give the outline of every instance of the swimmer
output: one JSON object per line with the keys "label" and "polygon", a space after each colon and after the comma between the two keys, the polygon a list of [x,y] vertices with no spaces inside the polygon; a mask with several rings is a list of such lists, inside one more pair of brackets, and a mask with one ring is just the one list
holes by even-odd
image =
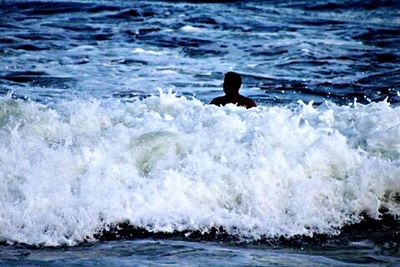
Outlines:
{"label": "swimmer", "polygon": [[218,97],[213,99],[210,103],[219,106],[223,106],[229,103],[237,104],[236,105],[245,107],[248,109],[256,106],[256,102],[251,99],[246,97],[239,94],[239,90],[242,84],[241,76],[234,72],[226,72],[224,79],[223,88],[225,96]]}

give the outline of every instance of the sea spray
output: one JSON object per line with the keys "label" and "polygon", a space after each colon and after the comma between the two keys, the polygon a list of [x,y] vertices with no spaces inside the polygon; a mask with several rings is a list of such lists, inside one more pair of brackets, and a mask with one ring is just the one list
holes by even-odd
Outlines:
{"label": "sea spray", "polygon": [[231,105],[222,108],[169,94],[162,94],[131,103],[124,103],[114,99],[61,101],[51,105],[4,98],[0,101],[0,240],[8,242],[16,242],[37,245],[73,245],[92,238],[97,232],[111,224],[128,221],[133,226],[155,232],[196,231],[207,231],[214,227],[223,227],[228,233],[244,240],[301,235],[311,236],[318,233],[337,234],[342,226],[360,221],[362,212],[379,220],[379,208],[385,208],[394,216],[400,216],[400,207],[396,197],[400,190],[399,131],[400,109],[383,102],[366,105],[338,106],[329,102],[316,108],[309,104],[300,103],[295,107],[260,107],[248,110]]}

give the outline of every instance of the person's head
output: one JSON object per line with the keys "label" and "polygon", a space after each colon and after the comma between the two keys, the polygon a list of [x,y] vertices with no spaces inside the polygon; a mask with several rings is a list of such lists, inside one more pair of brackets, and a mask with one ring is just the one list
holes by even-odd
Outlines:
{"label": "person's head", "polygon": [[226,95],[234,95],[238,94],[239,90],[241,86],[242,82],[241,76],[237,73],[233,72],[227,72],[225,75],[224,79],[223,88]]}

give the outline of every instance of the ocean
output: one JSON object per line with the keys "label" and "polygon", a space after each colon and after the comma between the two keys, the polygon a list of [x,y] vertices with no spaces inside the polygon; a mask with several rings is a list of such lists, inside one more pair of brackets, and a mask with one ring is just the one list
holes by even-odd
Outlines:
{"label": "ocean", "polygon": [[[1,0],[0,6],[0,265],[7,266],[160,266],[400,266],[400,1],[344,1],[149,1],[27,1]],[[222,107],[207,104],[215,97],[221,95],[224,72],[238,72],[244,81],[240,93],[256,100],[258,107],[247,109],[230,104]]]}

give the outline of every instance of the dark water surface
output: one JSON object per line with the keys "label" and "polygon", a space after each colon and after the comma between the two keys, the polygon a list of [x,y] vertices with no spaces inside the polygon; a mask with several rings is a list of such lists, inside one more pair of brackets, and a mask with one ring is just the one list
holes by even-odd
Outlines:
{"label": "dark water surface", "polygon": [[199,3],[200,1],[85,1],[77,2],[47,1],[2,1],[0,25],[1,81],[1,93],[6,94],[10,89],[19,95],[41,99],[69,97],[76,94],[93,95],[104,97],[127,97],[144,96],[157,92],[157,88],[173,89],[182,94],[195,95],[206,102],[219,91],[223,73],[230,69],[238,70],[245,78],[245,87],[249,94],[262,103],[288,102],[299,99],[313,100],[319,102],[327,98],[343,103],[357,98],[359,102],[378,101],[387,98],[395,104],[399,101],[398,93],[400,72],[400,54],[399,50],[400,22],[399,1],[236,1],[229,3]]}
{"label": "dark water surface", "polygon": [[2,264],[7,266],[22,265],[37,266],[35,265],[54,266],[66,265],[71,266],[105,266],[158,266],[162,265],[185,266],[317,266],[379,266],[383,264],[391,264],[396,265],[396,259],[384,254],[371,243],[356,243],[339,247],[327,247],[312,250],[301,248],[296,249],[277,247],[244,245],[240,246],[207,242],[191,242],[163,239],[141,239],[139,240],[132,240],[112,241],[76,247],[51,249],[39,249],[15,248],[7,247],[2,249],[0,253]]}
{"label": "dark water surface", "polygon": [[[0,1],[0,242],[0,265],[101,266],[162,265],[305,266],[395,266],[400,264],[400,43],[400,1],[130,1]],[[232,109],[217,110],[202,104],[221,94],[222,75],[230,69],[239,72],[245,81],[241,91],[256,100],[262,108],[248,112]],[[189,100],[161,94],[159,89],[173,91]],[[298,105],[299,100],[312,101],[316,105]]]}

